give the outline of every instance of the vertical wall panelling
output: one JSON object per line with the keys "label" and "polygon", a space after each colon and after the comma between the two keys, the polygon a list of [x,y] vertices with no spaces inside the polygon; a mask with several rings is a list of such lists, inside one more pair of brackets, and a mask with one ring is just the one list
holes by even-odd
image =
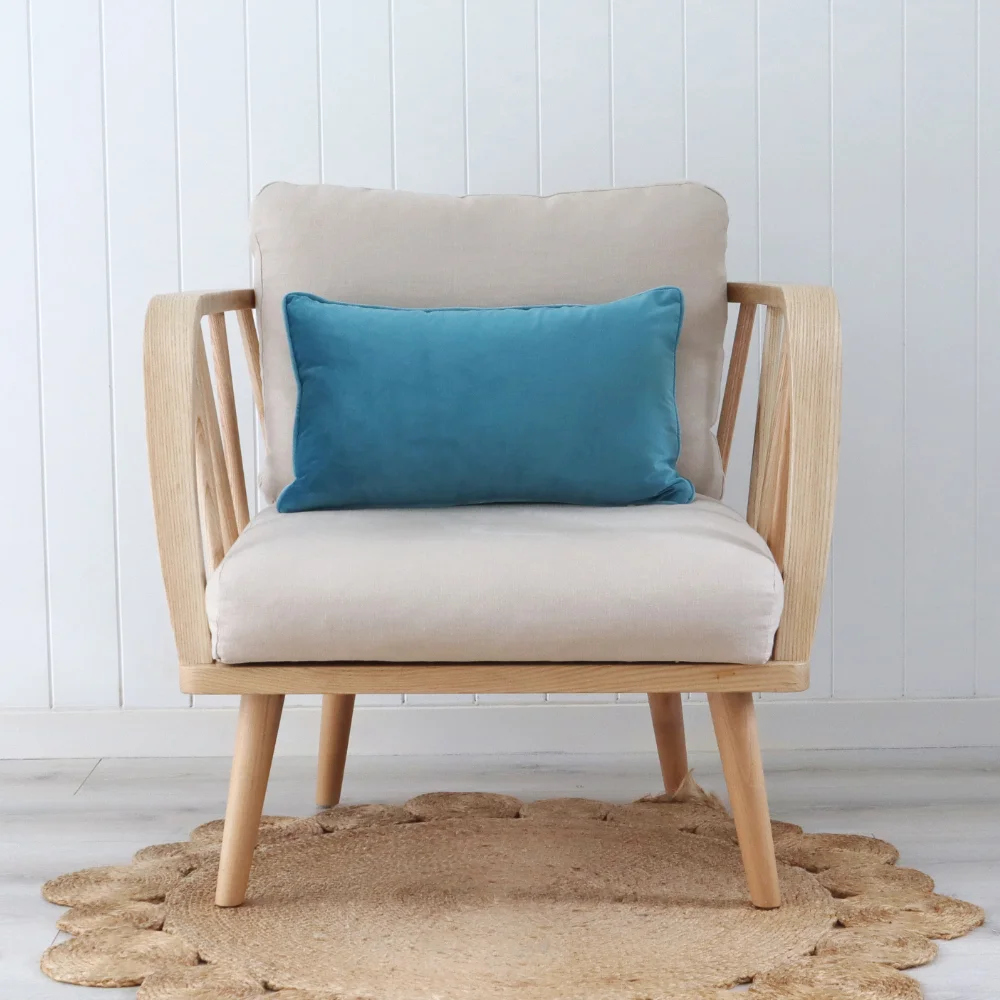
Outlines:
{"label": "vertical wall panelling", "polygon": [[[831,279],[830,72],[830,4],[803,4],[794,0],[759,0],[759,74],[760,266],[763,281],[829,284]],[[810,692],[815,696],[828,696],[832,689],[832,585],[828,582],[812,651]]]}
{"label": "vertical wall panelling", "polygon": [[323,180],[330,183],[360,186],[388,188],[393,187],[390,0],[368,0],[364,4],[353,0],[319,0]]}
{"label": "vertical wall panelling", "polygon": [[0,161],[0,218],[4,219],[5,236],[0,246],[0,300],[4,305],[4,357],[0,369],[0,450],[5,466],[4,515],[0,522],[0,550],[3,554],[3,569],[0,578],[0,629],[5,637],[7,667],[0,669],[0,706],[15,708],[43,708],[49,705],[49,690],[43,483],[36,302],[33,169],[28,18],[26,3],[0,6],[0,135],[4,136],[4,151]]}
{"label": "vertical wall panelling", "polygon": [[119,656],[106,241],[100,5],[43,0],[31,4],[31,42],[43,427],[45,459],[49,597],[53,699],[56,707],[94,707],[119,705]]}
{"label": "vertical wall panelling", "polygon": [[609,7],[607,0],[538,0],[540,116],[540,181],[542,193],[607,187],[611,185],[610,30]]}
{"label": "vertical wall panelling", "polygon": [[976,538],[977,568],[976,694],[983,696],[1000,696],[1000,617],[994,611],[1000,604],[1000,521],[995,514],[1000,508],[1000,392],[1000,339],[992,335],[1000,319],[1000,179],[1000,67],[993,55],[1000,44],[1000,7],[994,4],[980,4],[978,51],[978,211],[978,317],[977,503]]}
{"label": "vertical wall panelling", "polygon": [[613,181],[616,186],[630,186],[682,179],[685,175],[684,0],[614,0],[612,9]]}
{"label": "vertical wall panelling", "polygon": [[[714,187],[726,198],[730,215],[727,269],[731,280],[756,281],[759,274],[757,141],[757,77],[756,16],[753,3],[734,5],[722,18],[711,4],[689,3],[685,13],[685,38],[687,142],[687,177]],[[756,411],[760,348],[756,342],[751,346],[723,497],[734,509],[746,510]],[[732,308],[726,363],[737,311]]]}
{"label": "vertical wall panelling", "polygon": [[393,48],[396,184],[401,189],[452,194],[466,193],[464,14],[463,0],[393,0]]}
{"label": "vertical wall panelling", "polygon": [[146,458],[142,360],[142,332],[146,306],[151,295],[177,290],[179,280],[172,9],[170,0],[151,0],[139,5],[127,0],[103,0],[104,79],[107,162],[109,276],[112,356],[114,370],[116,470],[123,685],[123,703],[128,707],[187,705],[191,699],[179,691],[176,656],[159,567]]}
{"label": "vertical wall panelling", "polygon": [[906,152],[905,559],[905,693],[909,696],[968,696],[974,694],[975,658],[976,324],[976,0],[957,0],[948,4],[908,4],[906,10],[905,63]]}
{"label": "vertical wall panelling", "polygon": [[[143,415],[140,332],[148,297],[161,291],[249,285],[248,209],[253,193],[269,181],[325,182],[451,193],[542,193],[689,178],[718,189],[730,207],[728,270],[731,279],[834,284],[842,308],[845,368],[840,485],[832,571],[814,648],[812,698],[881,699],[1000,697],[1000,429],[1000,339],[1000,114],[1000,5],[983,1],[744,0],[722,5],[695,0],[291,0],[14,0],[0,7],[0,214],[5,226],[0,278],[8,335],[0,378],[0,445],[9,479],[1,538],[0,618],[12,656],[0,675],[0,709],[182,707],[150,509]],[[745,509],[760,361],[759,331],[753,342],[725,491],[726,503]],[[247,478],[252,493],[262,451],[236,327],[231,346]],[[472,704],[473,696],[407,696],[407,705]],[[545,695],[486,695],[480,703],[543,702]],[[403,695],[365,697],[358,703],[402,705]],[[614,695],[552,696],[550,701],[611,700]],[[233,698],[196,698],[196,705],[232,704]]]}
{"label": "vertical wall panelling", "polygon": [[1000,4],[979,3],[978,82],[978,288],[977,489],[976,549],[977,567],[976,695],[1000,697],[1000,617],[995,610],[1000,607],[1000,474],[1000,338],[994,334],[1000,324],[1000,64],[994,54],[1000,50]]}
{"label": "vertical wall panelling", "polygon": [[[248,161],[246,31],[243,0],[175,0],[175,42],[177,78],[177,134],[179,165],[179,209],[182,288],[189,289],[220,287],[247,287],[251,279],[248,240],[249,170]],[[230,337],[241,440],[253,440],[253,405],[242,359],[242,348],[237,347],[231,330]],[[255,481],[253,450],[246,447],[244,456],[248,484]],[[228,696],[196,696],[196,704],[225,704],[234,701]]]}
{"label": "vertical wall panelling", "polygon": [[243,0],[175,0],[175,34],[177,77],[177,133],[179,152],[179,174],[182,284],[185,289],[208,287],[245,287],[250,278],[248,239],[248,181],[247,86]]}
{"label": "vertical wall panelling", "polygon": [[317,0],[294,0],[290,3],[275,4],[270,0],[247,0],[248,97],[250,149],[250,190],[252,195],[269,182],[317,183],[320,179],[320,140]]}
{"label": "vertical wall panelling", "polygon": [[834,695],[848,698],[898,698],[903,692],[904,489],[903,484],[903,171],[903,0],[874,5],[861,0],[843,0],[834,6],[832,28],[833,277],[838,294],[844,337],[843,422],[834,550],[836,587]]}
{"label": "vertical wall panelling", "polygon": [[500,5],[491,0],[466,0],[466,56],[468,167],[469,192],[474,193],[513,193],[534,194],[538,192],[538,114],[536,14],[536,0],[510,0]]}

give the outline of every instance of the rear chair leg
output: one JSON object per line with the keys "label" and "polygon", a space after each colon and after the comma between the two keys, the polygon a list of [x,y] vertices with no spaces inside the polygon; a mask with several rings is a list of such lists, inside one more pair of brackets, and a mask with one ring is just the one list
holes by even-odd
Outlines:
{"label": "rear chair leg", "polygon": [[744,692],[708,693],[708,698],[750,894],[753,904],[759,908],[777,908],[781,901],[760,749],[752,694]]}
{"label": "rear chair leg", "polygon": [[245,899],[253,857],[284,699],[284,695],[245,694],[241,696],[236,740],[225,820],[216,895],[216,906],[233,907],[242,905]]}
{"label": "rear chair leg", "polygon": [[681,697],[680,693],[649,693],[648,698],[659,761],[663,779],[665,792],[672,795],[677,791],[688,772],[688,767]]}
{"label": "rear chair leg", "polygon": [[316,800],[318,807],[327,808],[336,805],[340,800],[355,699],[353,694],[323,695]]}

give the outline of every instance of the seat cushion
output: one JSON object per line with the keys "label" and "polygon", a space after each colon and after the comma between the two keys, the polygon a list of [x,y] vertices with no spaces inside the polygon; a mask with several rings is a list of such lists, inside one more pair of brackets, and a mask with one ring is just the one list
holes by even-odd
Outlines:
{"label": "seat cushion", "polygon": [[553,505],[491,505],[442,509],[368,509],[281,514],[265,508],[242,534],[208,582],[206,600],[216,659],[228,663],[314,661],[654,661],[761,663],[769,658],[783,602],[782,578],[766,545],[739,515],[715,500],[700,497],[684,506],[580,507]]}
{"label": "seat cushion", "polygon": [[724,478],[713,428],[718,417],[727,308],[725,259],[728,212],[721,195],[699,184],[683,183],[537,197],[514,195],[460,197],[279,182],[264,187],[253,204],[251,223],[261,347],[267,457],[261,488],[271,502],[293,478],[292,441],[297,394],[282,311],[283,297],[290,292],[306,292],[341,302],[405,307],[514,306],[611,302],[658,286],[679,286],[685,298],[685,320],[677,351],[676,396],[681,428],[681,451],[677,469],[701,493],[720,498]]}

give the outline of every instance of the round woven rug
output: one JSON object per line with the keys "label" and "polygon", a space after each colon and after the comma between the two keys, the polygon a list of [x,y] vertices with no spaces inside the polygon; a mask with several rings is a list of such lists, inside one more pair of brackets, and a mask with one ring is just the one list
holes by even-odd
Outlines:
{"label": "round woven rug", "polygon": [[906,1000],[922,996],[915,981],[898,970],[929,962],[937,951],[932,939],[959,936],[983,921],[980,908],[935,894],[929,876],[896,866],[897,851],[885,842],[866,837],[805,834],[793,824],[774,823],[783,901],[779,910],[759,911],[750,904],[732,822],[719,802],[688,781],[679,793],[621,806],[578,798],[524,803],[510,797],[477,793],[432,793],[398,806],[342,806],[310,818],[265,818],[245,906],[219,910],[213,903],[222,822],[199,826],[188,842],[147,847],[129,865],[75,872],[45,884],[45,898],[70,908],[57,925],[74,936],[45,952],[41,969],[57,981],[96,986],[140,985],[138,1000],[448,1000],[720,1000],[734,984],[752,982],[751,997],[802,1000]]}

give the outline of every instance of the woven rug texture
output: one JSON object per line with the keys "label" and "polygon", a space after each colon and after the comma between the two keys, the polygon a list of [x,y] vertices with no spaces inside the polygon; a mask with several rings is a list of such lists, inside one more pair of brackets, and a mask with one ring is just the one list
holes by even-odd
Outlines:
{"label": "woven rug texture", "polygon": [[754,1000],[917,1000],[920,986],[902,971],[934,960],[938,939],[958,938],[984,921],[981,908],[936,893],[928,875],[897,865],[898,851],[884,840],[854,835],[805,833],[792,823],[773,822],[783,902],[776,910],[756,910],[750,903],[733,823],[720,802],[688,778],[675,796],[656,795],[625,805],[571,797],[530,802],[488,793],[429,793],[401,805],[341,806],[308,818],[265,817],[245,906],[219,910],[213,901],[222,829],[221,820],[195,828],[189,841],[144,848],[126,865],[83,870],[55,878],[42,888],[46,900],[69,908],[57,922],[71,937],[44,952],[40,967],[53,980],[99,987],[139,986],[138,1000],[681,1000],[732,1000],[731,987],[748,982]]}

